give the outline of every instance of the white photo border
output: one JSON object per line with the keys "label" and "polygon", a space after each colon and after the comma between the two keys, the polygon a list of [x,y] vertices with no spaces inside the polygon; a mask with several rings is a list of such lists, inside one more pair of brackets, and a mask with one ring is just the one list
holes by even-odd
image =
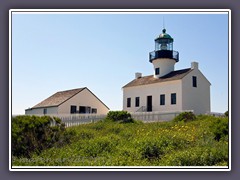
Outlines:
{"label": "white photo border", "polygon": [[[12,171],[231,171],[231,10],[229,9],[10,9],[9,12],[9,170]],[[54,166],[12,166],[11,138],[11,132],[12,110],[12,14],[228,14],[228,99],[229,121],[229,159],[228,166],[170,166],[112,166]]]}

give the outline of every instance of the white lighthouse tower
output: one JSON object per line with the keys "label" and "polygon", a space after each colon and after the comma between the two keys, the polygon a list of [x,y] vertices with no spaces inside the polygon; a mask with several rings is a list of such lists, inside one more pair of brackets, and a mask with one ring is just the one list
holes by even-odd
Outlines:
{"label": "white lighthouse tower", "polygon": [[173,51],[173,39],[170,35],[166,33],[166,29],[163,29],[161,34],[155,39],[155,51],[149,53],[149,60],[152,64],[153,62],[154,70],[154,78],[158,78],[162,77],[167,74],[173,71],[174,71],[174,67],[175,63],[179,61],[179,54],[177,51]]}
{"label": "white lighthouse tower", "polygon": [[[210,111],[210,83],[200,70],[197,62],[192,62],[191,67],[177,70],[174,69],[175,63],[179,61],[179,53],[173,50],[173,39],[170,35],[166,33],[166,29],[163,28],[162,32],[155,40],[155,50],[149,53],[149,61],[153,64],[154,70],[154,75],[142,76],[141,72],[135,74],[135,78],[124,86],[123,87],[123,110],[130,112],[153,112],[160,113],[171,112],[174,114],[179,111],[193,110],[195,114],[204,114]],[[170,120],[173,118],[167,115],[166,119]]]}

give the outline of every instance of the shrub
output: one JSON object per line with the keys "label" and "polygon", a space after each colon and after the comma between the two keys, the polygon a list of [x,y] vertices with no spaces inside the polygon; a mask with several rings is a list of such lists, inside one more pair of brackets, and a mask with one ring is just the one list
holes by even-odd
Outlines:
{"label": "shrub", "polygon": [[82,139],[90,139],[94,138],[94,133],[89,130],[81,130],[83,131],[79,132],[79,137]]}
{"label": "shrub", "polygon": [[29,158],[25,158],[13,156],[12,160],[13,166],[213,166],[228,166],[228,135],[223,136],[219,141],[214,140],[214,134],[209,126],[217,124],[217,118],[227,122],[227,118],[219,118],[211,116],[202,115],[197,117],[198,119],[194,121],[185,123],[183,122],[166,122],[144,123],[139,124],[135,123],[126,123],[124,124],[112,122],[100,122],[85,124],[67,128],[65,132],[68,134],[69,130],[73,129],[77,134],[74,138],[70,138],[71,142],[59,148],[55,146],[63,139],[52,145],[55,147],[42,151],[39,155],[35,153]]}
{"label": "shrub", "polygon": [[216,145],[212,145],[212,147],[208,146],[206,146],[200,147],[202,146],[190,148],[182,151],[178,151],[173,154],[169,154],[165,156],[162,160],[161,165],[170,166],[208,166],[219,165],[219,163],[223,164],[224,161],[225,165],[228,159],[228,149],[224,146],[221,145],[223,144],[214,144]]}
{"label": "shrub", "polygon": [[119,134],[122,130],[123,132],[123,128],[118,126],[119,127],[113,126],[115,127],[111,127],[109,130],[110,133]]}
{"label": "shrub", "polygon": [[100,131],[104,129],[105,129],[105,124],[101,121],[98,122],[93,124],[94,125],[90,127],[95,130]]}
{"label": "shrub", "polygon": [[[58,147],[70,142],[71,137],[75,134],[74,131],[66,131],[64,125],[59,118],[46,116],[39,117],[35,116],[17,116],[12,118],[12,155],[19,157],[30,157],[34,153],[39,154],[45,149],[53,147],[55,145]],[[50,124],[55,121],[55,126]]]}
{"label": "shrub", "polygon": [[95,157],[100,156],[101,153],[108,153],[112,152],[115,148],[118,141],[115,137],[111,136],[112,137],[101,137],[94,139],[89,140],[87,144],[83,147],[84,156],[87,158]]}
{"label": "shrub", "polygon": [[229,117],[229,112],[227,111],[223,114],[227,117]]}
{"label": "shrub", "polygon": [[141,151],[142,151],[141,154],[143,158],[146,158],[150,160],[150,159],[161,158],[159,157],[163,154],[162,150],[160,145],[159,147],[159,143],[155,142],[148,141],[149,142],[145,142],[147,143],[143,144],[141,148],[142,148]]}
{"label": "shrub", "polygon": [[172,120],[175,122],[181,122],[179,121],[187,122],[191,121],[196,120],[196,116],[191,112],[184,112],[182,113],[181,113]]}
{"label": "shrub", "polygon": [[186,144],[186,140],[184,143],[182,139],[178,138],[173,138],[169,136],[160,136],[162,137],[155,138],[151,137],[141,140],[137,146],[140,150],[139,150],[142,157],[143,158],[145,158],[149,160],[157,159],[161,159],[163,155],[172,151],[176,149],[180,149],[183,145],[181,144]]}
{"label": "shrub", "polygon": [[210,126],[210,131],[214,134],[214,138],[217,142],[218,141],[222,138],[223,138],[228,135],[229,131],[228,126],[228,119],[226,118],[219,118],[215,120],[215,122],[214,120]]}
{"label": "shrub", "polygon": [[126,111],[109,111],[105,120],[110,121],[124,123],[133,123],[134,121],[131,116],[131,114]]}

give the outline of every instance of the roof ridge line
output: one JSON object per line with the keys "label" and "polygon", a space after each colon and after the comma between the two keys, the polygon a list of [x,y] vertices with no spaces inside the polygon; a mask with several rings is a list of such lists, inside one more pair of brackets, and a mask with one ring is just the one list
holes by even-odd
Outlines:
{"label": "roof ridge line", "polygon": [[71,91],[76,90],[85,89],[87,87],[83,87],[81,88],[77,88],[66,90],[56,92],[56,93],[61,92]]}
{"label": "roof ridge line", "polygon": [[154,75],[146,76],[142,76],[141,78],[135,79],[134,79],[122,87],[123,88],[138,86],[146,85],[150,84],[161,83],[169,81],[181,80],[184,77],[190,72],[193,70],[190,68],[184,68],[186,69],[175,70],[177,71],[172,71],[169,73],[159,78],[153,78]]}

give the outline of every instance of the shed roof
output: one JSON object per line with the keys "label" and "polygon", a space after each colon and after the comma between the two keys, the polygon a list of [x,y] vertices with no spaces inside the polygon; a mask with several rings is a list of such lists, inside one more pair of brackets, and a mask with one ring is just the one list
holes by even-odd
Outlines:
{"label": "shed roof", "polygon": [[51,107],[58,106],[72,97],[80,92],[87,87],[83,87],[85,88],[71,89],[73,90],[60,91],[56,93],[39,103],[32,108],[48,107]]}
{"label": "shed roof", "polygon": [[136,79],[135,79],[124,86],[123,87],[123,88],[137,86],[152,84],[157,83],[165,82],[170,81],[177,80],[181,79],[190,72],[193,70],[190,68],[186,68],[188,69],[184,69],[170,72],[170,73],[162,77],[158,78],[154,78],[154,76],[152,75],[148,76],[144,76],[140,78]]}

